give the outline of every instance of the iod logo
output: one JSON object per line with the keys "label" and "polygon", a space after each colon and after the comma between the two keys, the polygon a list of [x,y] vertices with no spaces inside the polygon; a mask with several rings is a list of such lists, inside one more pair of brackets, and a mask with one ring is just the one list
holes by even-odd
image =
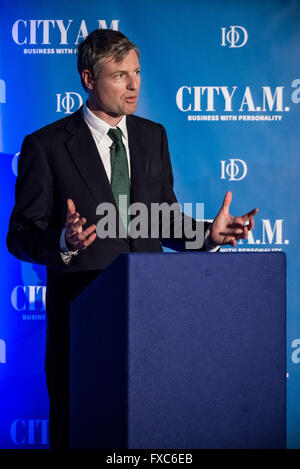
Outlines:
{"label": "iod logo", "polygon": [[83,103],[83,99],[82,99],[81,95],[75,92],[65,92],[65,96],[64,94],[63,98],[61,93],[56,93],[57,99],[57,107],[56,112],[62,112],[62,108],[65,111],[64,114],[70,114],[75,111],[78,110]]}
{"label": "iod logo", "polygon": [[248,39],[248,35],[247,31],[244,27],[240,26],[230,26],[230,30],[226,31],[227,28],[223,27],[221,28],[222,34],[222,41],[221,46],[225,46],[229,43],[229,48],[237,48],[242,47],[246,44]]}
{"label": "iod logo", "polygon": [[228,161],[226,165],[226,160],[221,160],[221,179],[226,179],[226,174],[229,178],[229,181],[239,181],[243,179],[244,179],[247,174],[247,166],[245,162],[243,160],[239,159],[229,159],[229,163]]}

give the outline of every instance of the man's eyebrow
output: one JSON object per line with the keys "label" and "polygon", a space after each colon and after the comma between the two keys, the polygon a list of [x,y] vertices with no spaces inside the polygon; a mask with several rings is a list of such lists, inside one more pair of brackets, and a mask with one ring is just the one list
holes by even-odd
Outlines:
{"label": "man's eyebrow", "polygon": [[[121,70],[117,70],[113,72],[112,71],[112,75],[120,73],[129,73],[129,71],[127,70],[123,70],[119,69]],[[134,71],[141,70],[141,66],[139,66],[135,68]]]}

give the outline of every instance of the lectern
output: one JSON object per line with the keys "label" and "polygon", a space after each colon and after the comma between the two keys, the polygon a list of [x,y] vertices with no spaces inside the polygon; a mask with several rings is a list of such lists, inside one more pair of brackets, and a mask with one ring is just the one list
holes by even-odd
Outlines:
{"label": "lectern", "polygon": [[70,419],[72,448],[187,449],[204,448],[208,449],[285,448],[286,366],[286,331],[285,322],[286,290],[285,255],[280,253],[133,253],[121,255],[87,287],[72,304],[70,322]]}

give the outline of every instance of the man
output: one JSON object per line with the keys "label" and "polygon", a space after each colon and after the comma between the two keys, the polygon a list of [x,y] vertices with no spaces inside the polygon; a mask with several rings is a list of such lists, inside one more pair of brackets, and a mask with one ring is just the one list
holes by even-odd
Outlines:
{"label": "man", "polygon": [[[140,85],[139,51],[122,33],[110,30],[95,30],[81,43],[78,50],[78,68],[83,86],[88,94],[87,104],[72,115],[51,124],[26,137],[23,143],[19,161],[19,172],[16,184],[16,201],[11,217],[7,239],[8,250],[20,260],[47,265],[47,329],[46,368],[47,384],[50,400],[50,444],[52,448],[68,447],[68,373],[69,305],[82,289],[114,259],[121,253],[135,251],[162,252],[161,244],[181,250],[185,249],[185,238],[175,240],[173,235],[160,239],[148,237],[133,239],[129,235],[101,238],[96,233],[97,218],[96,209],[100,203],[110,203],[122,217],[119,196],[126,196],[129,203],[140,202],[150,209],[152,203],[177,203],[173,188],[173,179],[166,134],[162,125],[132,115],[136,108]],[[257,208],[241,217],[232,217],[229,213],[231,193],[227,192],[223,205],[211,226],[205,223],[206,239],[200,250],[211,250],[220,245],[229,244],[235,246],[238,239],[246,238],[249,230],[253,229]],[[119,234],[121,224],[116,227]]]}

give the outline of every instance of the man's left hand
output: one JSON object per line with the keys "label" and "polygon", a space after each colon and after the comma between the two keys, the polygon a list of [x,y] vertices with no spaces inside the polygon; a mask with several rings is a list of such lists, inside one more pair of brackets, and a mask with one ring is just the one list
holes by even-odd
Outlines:
{"label": "man's left hand", "polygon": [[229,212],[229,207],[232,200],[232,194],[229,190],[225,196],[222,206],[212,225],[209,237],[211,241],[217,245],[223,245],[228,244],[234,246],[236,246],[238,240],[248,238],[248,231],[252,230],[255,224],[254,217],[258,211],[257,207],[244,215],[236,217],[231,216]]}

